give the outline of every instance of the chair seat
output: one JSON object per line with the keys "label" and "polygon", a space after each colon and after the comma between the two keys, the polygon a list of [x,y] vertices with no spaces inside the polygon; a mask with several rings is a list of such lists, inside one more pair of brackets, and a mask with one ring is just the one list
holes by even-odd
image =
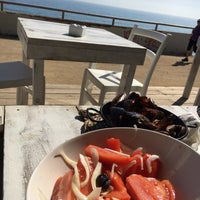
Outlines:
{"label": "chair seat", "polygon": [[[122,72],[111,71],[107,70],[93,69],[87,69],[91,77],[93,77],[93,81],[95,80],[96,84],[101,88],[101,84],[104,87],[106,87],[106,91],[112,91],[116,92],[118,89],[119,88],[115,86],[119,86],[122,74]],[[141,90],[139,89],[143,87],[143,84],[137,80],[135,79],[133,79],[132,86],[131,90]],[[98,84],[97,82],[98,80]]]}
{"label": "chair seat", "polygon": [[26,65],[19,61],[15,61],[17,62],[12,62],[0,63],[0,88],[9,88],[14,87],[27,86],[32,84],[32,69]]}

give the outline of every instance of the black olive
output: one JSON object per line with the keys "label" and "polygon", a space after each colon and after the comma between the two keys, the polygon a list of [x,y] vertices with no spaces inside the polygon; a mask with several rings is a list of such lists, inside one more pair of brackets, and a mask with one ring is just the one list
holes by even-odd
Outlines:
{"label": "black olive", "polygon": [[97,187],[101,187],[103,192],[104,191],[105,191],[109,188],[110,184],[110,180],[108,176],[106,176],[108,175],[104,173],[100,175],[99,175],[96,180],[96,185]]}

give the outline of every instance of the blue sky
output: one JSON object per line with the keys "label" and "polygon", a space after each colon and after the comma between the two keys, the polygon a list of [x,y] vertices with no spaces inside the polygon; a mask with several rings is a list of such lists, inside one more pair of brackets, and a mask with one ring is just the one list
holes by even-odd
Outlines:
{"label": "blue sky", "polygon": [[103,4],[111,6],[115,6],[117,7],[133,9],[159,13],[174,15],[191,18],[200,18],[200,1],[198,0],[78,0],[80,1],[92,3]]}

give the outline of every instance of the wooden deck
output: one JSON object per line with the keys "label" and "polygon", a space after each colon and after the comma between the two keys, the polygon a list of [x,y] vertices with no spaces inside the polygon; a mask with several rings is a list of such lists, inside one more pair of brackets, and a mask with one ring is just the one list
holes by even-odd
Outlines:
{"label": "wooden deck", "polygon": [[[152,86],[154,87],[149,87],[147,95],[148,97],[152,98],[157,105],[170,105],[174,104],[177,105],[184,105],[186,106],[193,105],[198,91],[198,87],[193,87],[193,88],[189,97],[189,99],[185,99],[181,98],[183,93],[184,87],[156,87]],[[46,100],[45,104],[48,105],[78,105],[79,100],[80,86],[81,85],[75,85],[55,84],[47,84],[46,87]],[[15,105],[16,103],[16,89],[14,88],[10,88],[6,89],[1,89],[0,92],[0,105]],[[116,95],[114,94],[108,94],[106,100],[106,101],[110,101]],[[29,103],[31,106],[31,95],[29,98]]]}
{"label": "wooden deck", "polygon": [[[199,69],[189,98],[186,100],[181,98],[183,93],[184,88],[191,66],[193,57],[190,57],[190,62],[183,65],[180,61],[182,57],[174,56],[170,56],[162,55],[155,70],[151,80],[150,86],[148,90],[147,96],[153,99],[157,105],[170,105],[174,104],[183,105],[193,105],[198,89],[200,86],[200,71]],[[85,66],[88,67],[88,63],[71,62],[67,62],[45,61],[46,68],[45,66],[46,86],[46,105],[78,105],[79,99],[80,87]],[[21,52],[21,44],[19,40],[15,38],[0,38],[0,49],[2,50],[0,56],[0,62],[8,62],[12,61],[21,60],[22,57]],[[16,103],[15,88],[11,88],[7,89],[0,89],[0,105],[15,105]],[[147,69],[146,67],[138,67],[136,74],[136,79],[142,82],[145,73]],[[110,70],[117,70],[116,66],[105,66]],[[109,95],[105,101],[110,101],[113,97],[113,95]],[[31,97],[29,103],[31,105]]]}

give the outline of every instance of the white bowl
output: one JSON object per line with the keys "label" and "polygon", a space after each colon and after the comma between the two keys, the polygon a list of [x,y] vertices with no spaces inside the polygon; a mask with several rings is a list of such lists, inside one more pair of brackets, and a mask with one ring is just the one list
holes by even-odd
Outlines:
{"label": "white bowl", "polygon": [[118,138],[131,149],[135,149],[142,146],[145,152],[159,155],[163,166],[159,178],[164,179],[169,179],[175,187],[177,199],[175,200],[195,200],[200,199],[200,191],[199,187],[200,179],[200,155],[194,151],[188,146],[180,141],[159,133],[143,129],[125,128],[112,128],[108,129],[104,129],[93,131],[77,137],[65,142],[59,146],[51,153],[44,158],[35,170],[29,182],[27,192],[27,200],[50,199],[53,187],[58,177],[63,175],[69,169],[60,157],[54,157],[63,149],[68,156],[74,160],[77,160],[79,153],[83,153],[85,147],[90,144],[98,145],[104,147],[106,138],[113,137]]}

